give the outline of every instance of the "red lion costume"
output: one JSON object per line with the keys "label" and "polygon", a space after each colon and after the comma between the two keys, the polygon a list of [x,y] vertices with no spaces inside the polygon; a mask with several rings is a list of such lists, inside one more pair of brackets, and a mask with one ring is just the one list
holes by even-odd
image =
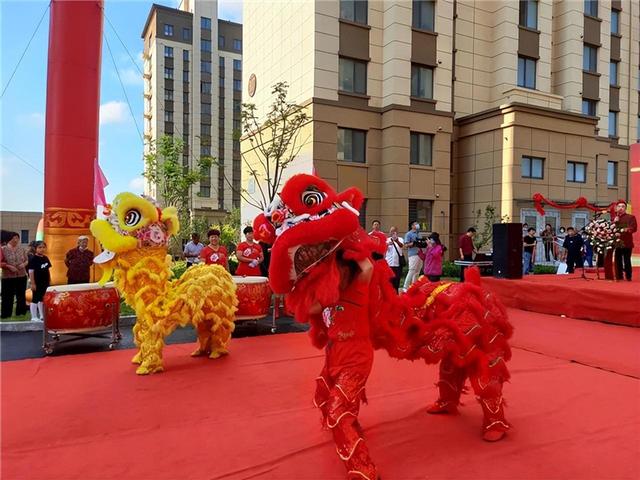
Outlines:
{"label": "red lion costume", "polygon": [[500,440],[510,426],[504,417],[502,385],[510,377],[506,365],[511,355],[507,341],[513,334],[505,310],[495,297],[481,288],[479,271],[474,268],[467,270],[465,283],[430,283],[423,277],[401,296],[395,292],[389,280],[393,275],[385,260],[373,260],[373,253],[385,254],[386,246],[378,237],[368,235],[359,225],[358,212],[362,202],[362,194],[354,187],[338,194],[323,180],[314,176],[300,174],[291,178],[282,189],[280,202],[254,220],[254,229],[257,238],[272,245],[269,275],[274,293],[287,294],[287,305],[298,321],[309,323],[312,342],[318,348],[326,347],[325,365],[319,377],[314,402],[322,411],[324,424],[332,430],[339,456],[345,461],[349,478],[377,479],[376,469],[369,456],[357,418],[360,404],[365,398],[365,384],[371,369],[374,349],[385,349],[392,357],[411,360],[422,359],[427,363],[440,363],[439,398],[426,409],[430,413],[456,413],[465,382],[468,377],[484,413],[483,438],[489,441]]}

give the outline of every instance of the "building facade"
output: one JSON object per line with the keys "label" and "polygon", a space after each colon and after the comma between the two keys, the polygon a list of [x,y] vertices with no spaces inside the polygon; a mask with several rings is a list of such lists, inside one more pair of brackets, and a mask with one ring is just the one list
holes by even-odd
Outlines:
{"label": "building facade", "polygon": [[36,239],[36,235],[39,222],[43,219],[43,214],[39,212],[4,211],[3,211],[0,211],[0,226],[3,232],[14,232],[20,234],[20,241],[23,246],[25,246]]}
{"label": "building facade", "polygon": [[[145,107],[144,118],[145,153],[149,153],[152,145],[165,134],[184,140],[183,165],[193,167],[197,165],[198,159],[205,156],[214,158],[213,165],[202,172],[204,179],[192,188],[190,202],[195,215],[213,222],[225,216],[227,212],[240,206],[239,190],[241,173],[239,136],[241,119],[242,61],[242,28],[240,24],[217,19],[217,1],[183,0],[177,9],[154,4],[151,8],[142,35],[144,43],[144,91]],[[153,197],[158,197],[158,186],[147,183],[144,190]]]}
{"label": "building facade", "polygon": [[[310,146],[292,171],[313,171],[340,189],[359,186],[367,200],[361,216],[365,225],[378,218],[387,230],[392,224],[405,231],[409,221],[419,220],[424,228],[455,237],[475,221],[476,212],[492,204],[498,215],[537,226],[582,226],[588,213],[549,210],[543,219],[533,209],[532,195],[537,192],[557,202],[571,202],[581,195],[600,206],[628,195],[628,147],[640,137],[638,118],[640,35],[640,3],[632,1],[482,1],[478,0],[338,1],[324,2],[244,2],[246,79],[253,75],[254,101],[259,110],[268,104],[271,84],[287,80],[293,101],[307,106],[311,117]],[[243,221],[254,213],[243,205]]]}

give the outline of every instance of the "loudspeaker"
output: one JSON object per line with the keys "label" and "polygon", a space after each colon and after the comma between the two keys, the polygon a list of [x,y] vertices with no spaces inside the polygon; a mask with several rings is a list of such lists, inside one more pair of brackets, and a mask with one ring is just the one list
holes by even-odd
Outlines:
{"label": "loudspeaker", "polygon": [[497,278],[518,279],[522,278],[523,260],[523,232],[521,223],[497,223],[493,225],[493,251],[492,255],[493,265],[493,276]]}

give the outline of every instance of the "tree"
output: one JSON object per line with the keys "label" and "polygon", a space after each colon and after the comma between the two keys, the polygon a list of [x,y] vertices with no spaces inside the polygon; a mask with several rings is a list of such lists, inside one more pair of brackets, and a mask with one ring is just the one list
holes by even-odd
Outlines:
{"label": "tree", "polygon": [[[474,226],[478,231],[474,241],[474,245],[478,250],[487,245],[492,243],[493,233],[493,223],[505,223],[510,221],[508,214],[501,217],[497,217],[496,210],[493,205],[489,204],[485,206],[484,212],[480,209],[477,210],[475,219]],[[482,224],[482,228],[480,231],[480,226],[481,218],[484,214],[484,220]]]}
{"label": "tree", "polygon": [[239,193],[244,201],[261,210],[272,203],[278,192],[286,169],[297,156],[309,138],[301,139],[302,129],[310,120],[304,107],[287,100],[288,86],[287,82],[278,82],[272,88],[272,95],[275,97],[266,116],[265,120],[261,123],[255,104],[248,103],[243,104],[242,117],[242,132],[234,132],[234,139],[239,140],[241,136],[245,136],[251,147],[240,154],[245,166],[244,170],[255,183],[255,194],[243,188],[237,189],[225,176],[225,180],[230,187]]}
{"label": "tree", "polygon": [[[191,187],[206,177],[205,173],[209,170],[213,160],[211,157],[203,157],[196,159],[194,168],[181,162],[184,151],[184,143],[182,139],[164,135],[155,143],[150,143],[150,152],[144,155],[145,169],[143,176],[151,183],[157,185],[157,194],[166,206],[175,206],[178,212],[181,227],[179,233],[190,232],[198,221],[194,215],[191,203]],[[174,237],[174,241],[178,242],[174,247],[179,245],[179,238]]]}

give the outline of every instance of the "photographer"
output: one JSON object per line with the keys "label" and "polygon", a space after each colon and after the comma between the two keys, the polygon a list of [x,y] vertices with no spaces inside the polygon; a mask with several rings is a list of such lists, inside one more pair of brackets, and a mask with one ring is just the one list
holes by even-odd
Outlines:
{"label": "photographer", "polygon": [[387,245],[387,249],[385,259],[387,263],[394,273],[394,276],[391,280],[395,290],[398,291],[403,268],[406,262],[403,253],[403,241],[398,235],[396,226],[392,226],[389,232],[389,236],[386,241]]}
{"label": "photographer", "polygon": [[419,230],[420,226],[418,222],[416,221],[411,223],[411,230],[405,234],[404,243],[407,248],[408,265],[409,267],[407,275],[405,279],[404,286],[405,291],[413,284],[419,275],[422,267],[422,261],[419,256],[418,253],[420,247],[425,248],[427,243],[419,238]]}

